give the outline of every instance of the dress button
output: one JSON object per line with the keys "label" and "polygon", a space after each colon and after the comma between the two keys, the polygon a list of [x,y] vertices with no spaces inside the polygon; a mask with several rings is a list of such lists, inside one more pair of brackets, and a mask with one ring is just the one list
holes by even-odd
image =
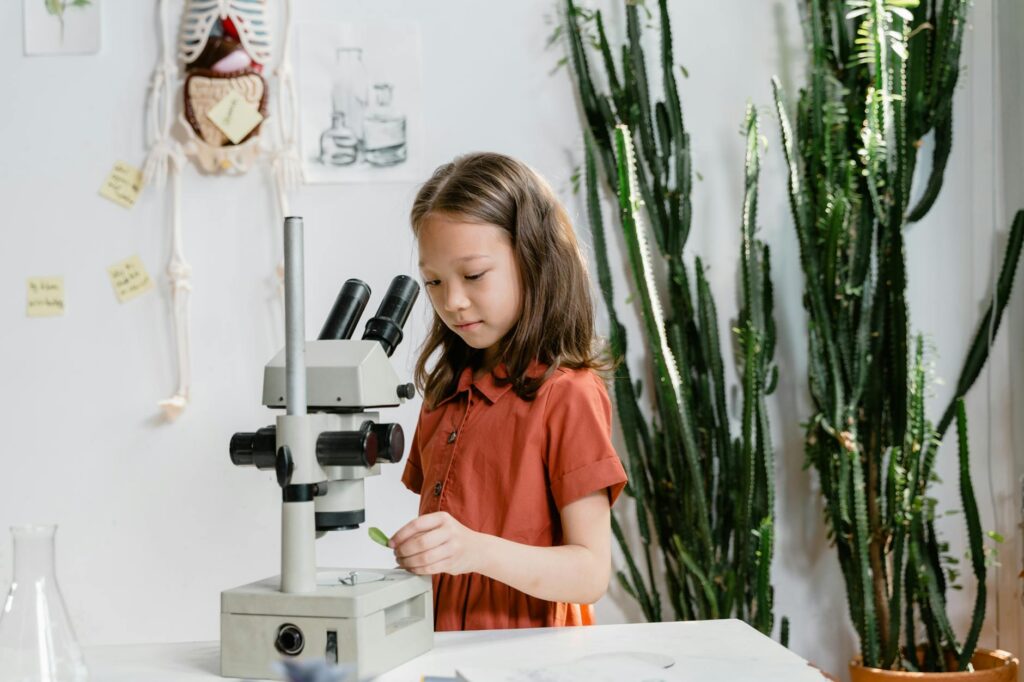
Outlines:
{"label": "dress button", "polygon": [[457,431],[453,430],[449,435],[447,442],[450,444],[454,443],[457,437]]}
{"label": "dress button", "polygon": [[440,481],[435,484],[434,489],[434,495],[436,496],[440,496],[443,486],[442,481],[441,483]]}

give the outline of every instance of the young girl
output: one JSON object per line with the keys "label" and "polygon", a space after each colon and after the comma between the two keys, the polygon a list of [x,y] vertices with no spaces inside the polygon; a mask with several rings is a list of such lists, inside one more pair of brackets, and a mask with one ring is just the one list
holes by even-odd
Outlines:
{"label": "young girl", "polygon": [[420,496],[419,516],[395,533],[390,542],[400,566],[414,573],[433,576],[435,631],[579,625],[588,621],[589,607],[607,590],[610,574],[610,508],[627,482],[624,470],[610,441],[611,407],[604,385],[594,370],[602,367],[595,344],[588,274],[569,219],[548,185],[526,165],[499,154],[471,154],[440,167],[419,191],[411,212],[412,227],[418,242],[421,274],[435,314],[416,366],[415,378],[424,400],[403,477],[404,484]]}

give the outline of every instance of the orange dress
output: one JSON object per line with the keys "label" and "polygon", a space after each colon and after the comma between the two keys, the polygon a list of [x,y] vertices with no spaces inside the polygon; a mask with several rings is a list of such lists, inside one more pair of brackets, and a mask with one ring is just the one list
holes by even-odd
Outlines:
{"label": "orange dress", "polygon": [[[463,370],[456,391],[431,410],[422,408],[402,480],[409,489],[420,495],[419,515],[445,510],[472,530],[535,546],[557,546],[563,542],[559,509],[595,491],[606,490],[612,505],[625,486],[626,474],[610,440],[611,404],[601,379],[591,370],[558,369],[539,389],[533,402],[520,399],[508,385],[498,386],[494,375],[506,376],[504,366],[474,381],[472,369]],[[589,608],[535,598],[481,574],[438,574],[433,576],[435,631],[518,628],[588,624]],[[541,373],[545,366],[534,363],[529,374]]]}

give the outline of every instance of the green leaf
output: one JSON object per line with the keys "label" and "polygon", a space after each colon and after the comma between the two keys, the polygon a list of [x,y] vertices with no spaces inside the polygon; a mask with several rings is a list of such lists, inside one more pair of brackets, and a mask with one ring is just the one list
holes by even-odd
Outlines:
{"label": "green leaf", "polygon": [[378,528],[374,527],[370,527],[368,530],[369,537],[375,542],[385,547],[389,546],[389,538],[385,533]]}
{"label": "green leaf", "polygon": [[1004,537],[999,533],[995,531],[988,531],[987,533],[988,537],[998,543],[1004,543]]}

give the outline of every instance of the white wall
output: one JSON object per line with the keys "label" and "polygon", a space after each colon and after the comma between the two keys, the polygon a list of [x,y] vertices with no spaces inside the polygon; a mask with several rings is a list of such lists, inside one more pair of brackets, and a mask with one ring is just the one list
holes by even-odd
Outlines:
{"label": "white wall", "polygon": [[[284,341],[272,274],[281,250],[267,175],[260,170],[241,178],[203,178],[191,167],[185,175],[184,218],[187,257],[193,267],[193,402],[178,423],[162,424],[155,404],[174,390],[173,348],[166,288],[124,305],[115,303],[104,268],[135,252],[160,280],[169,251],[166,206],[150,189],[129,212],[95,195],[115,159],[142,164],[143,110],[149,73],[156,60],[154,2],[103,1],[103,50],[96,57],[23,58],[20,3],[4,2],[0,11],[0,91],[7,93],[0,119],[0,140],[7,159],[0,172],[7,240],[0,252],[0,352],[9,362],[0,373],[0,407],[8,443],[0,476],[0,527],[22,522],[58,522],[58,574],[82,641],[93,643],[215,639],[220,590],[277,572],[279,494],[270,476],[231,467],[226,449],[231,433],[270,423],[270,413],[259,404],[262,366]],[[799,422],[809,414],[804,377],[806,352],[799,266],[786,201],[776,122],[770,111],[769,77],[779,73],[791,95],[804,80],[796,2],[673,2],[676,57],[692,74],[679,84],[701,181],[695,184],[691,253],[702,254],[717,298],[724,340],[735,309],[743,140],[739,133],[747,100],[758,106],[769,147],[763,170],[760,224],[773,252],[782,378],[773,402],[778,456],[779,524],[775,572],[777,614],[791,616],[793,649],[827,668],[839,671],[855,649],[835,554],[825,543],[816,478],[804,470]],[[487,149],[518,156],[549,178],[577,218],[582,239],[589,242],[581,207],[568,178],[580,158],[580,126],[568,71],[551,72],[562,51],[544,49],[558,9],[551,0],[430,3],[296,1],[298,20],[415,20],[422,31],[427,170],[462,152]],[[978,126],[961,95],[955,148],[943,195],[926,223],[913,228],[908,239],[913,328],[928,333],[941,351],[936,367],[948,386],[938,387],[929,413],[937,417],[954,381],[988,282],[984,238],[992,227],[973,213],[982,189],[971,184],[970,144]],[[306,218],[307,332],[314,335],[344,278],[363,277],[379,295],[394,274],[415,272],[407,215],[416,185],[304,186],[291,211]],[[369,524],[394,530],[416,513],[416,499],[399,484],[400,467],[391,466],[367,486]],[[32,321],[23,315],[26,276],[64,275],[69,305],[65,317]],[[388,557],[358,533],[332,535],[317,544],[322,564],[384,566]],[[600,623],[638,619],[636,608],[616,585],[597,608]],[[1006,434],[1010,415],[995,410],[989,427],[985,399],[971,400],[973,435]],[[409,375],[427,313],[421,300],[395,359]],[[392,413],[411,433],[418,401]],[[0,582],[9,570],[10,548],[0,540]],[[636,317],[623,302],[619,310],[637,339]],[[956,481],[947,452],[939,468],[947,481]],[[609,15],[611,32],[621,34],[620,8]],[[939,495],[947,508],[957,504],[954,487]],[[629,295],[621,271],[616,280],[620,302]],[[634,342],[631,359],[638,374],[642,348]],[[992,393],[996,407],[1008,394],[1001,385]],[[967,82],[975,76],[968,52]]]}
{"label": "white wall", "polygon": [[[1003,566],[999,590],[1006,606],[1001,612],[999,646],[1019,652],[1024,650],[1024,615],[1022,587],[1024,564],[1024,535],[1020,524],[1024,522],[1024,450],[1020,447],[1024,442],[1024,363],[1018,362],[1024,343],[1024,297],[1017,293],[1008,312],[1009,378],[1012,387],[1010,419],[1013,425],[1011,454],[1014,458],[1003,465],[1001,478],[1006,492],[1002,504],[1004,527],[1011,533],[1001,555]],[[1024,45],[1014,28],[1024,25],[1024,4],[1017,2],[995,2],[993,10],[993,20],[997,33],[996,72],[998,77],[994,101],[1001,144],[996,146],[997,178],[992,186],[998,191],[996,215],[999,224],[1008,225],[1017,211],[1024,207],[1024,135],[1019,124],[1020,115],[1024,108],[1024,86],[1020,78],[1020,69],[1024,61]]]}

